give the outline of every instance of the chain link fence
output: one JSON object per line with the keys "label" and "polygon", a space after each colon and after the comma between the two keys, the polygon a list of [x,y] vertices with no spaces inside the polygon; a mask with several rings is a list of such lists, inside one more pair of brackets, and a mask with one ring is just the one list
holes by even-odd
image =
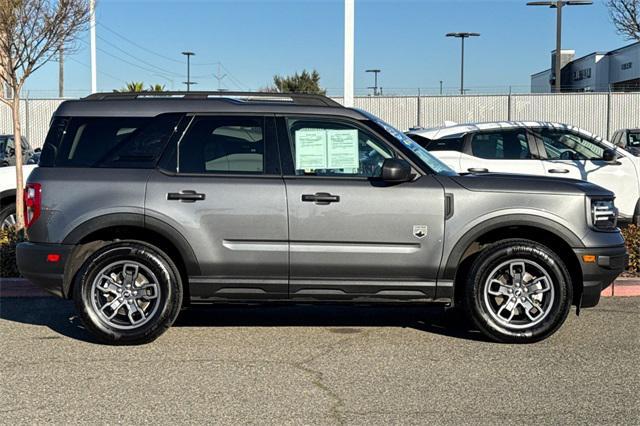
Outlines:
{"label": "chain link fence", "polygon": [[[640,128],[640,93],[573,93],[571,94],[520,94],[498,95],[432,96],[364,96],[355,98],[355,106],[373,113],[402,130],[407,130],[413,127],[431,127],[443,125],[445,120],[460,123],[469,122],[498,121],[516,120],[521,121],[553,121],[574,125],[606,138],[610,137],[614,131],[623,128]],[[28,99],[22,101],[21,112],[24,133],[34,148],[41,147],[44,141],[52,115],[63,99]],[[0,134],[12,134],[12,122],[9,108],[0,104]],[[341,103],[343,98],[333,98]]]}

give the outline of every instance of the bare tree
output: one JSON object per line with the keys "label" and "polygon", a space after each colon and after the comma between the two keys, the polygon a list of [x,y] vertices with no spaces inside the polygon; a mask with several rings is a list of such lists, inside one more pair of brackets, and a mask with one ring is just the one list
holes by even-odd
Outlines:
{"label": "bare tree", "polygon": [[[20,95],[26,81],[32,74],[52,59],[58,56],[62,48],[67,52],[72,51],[79,34],[86,26],[89,20],[89,0],[0,0],[0,71],[0,82],[5,84],[12,96],[4,93],[0,94],[0,102],[8,105],[12,112],[14,140],[21,141]],[[23,161],[21,143],[15,143],[16,168],[16,182],[17,230],[24,229],[23,198],[23,190],[24,186],[22,168]]]}
{"label": "bare tree", "polygon": [[640,40],[640,0],[607,0],[607,6],[609,9],[610,17],[616,28],[618,33],[630,40]]}

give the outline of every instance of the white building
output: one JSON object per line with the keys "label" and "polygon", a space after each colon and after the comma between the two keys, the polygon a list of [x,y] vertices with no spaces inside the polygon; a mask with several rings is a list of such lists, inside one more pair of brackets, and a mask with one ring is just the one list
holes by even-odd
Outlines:
{"label": "white building", "polygon": [[[618,91],[640,91],[640,41],[630,45],[608,52],[595,52],[574,60],[575,52],[571,50],[562,50],[562,92],[589,92]],[[554,78],[553,67],[555,59],[552,59],[552,68],[532,75],[531,80],[531,92],[536,93],[547,93],[552,92]],[[555,58],[555,50],[551,57]]]}

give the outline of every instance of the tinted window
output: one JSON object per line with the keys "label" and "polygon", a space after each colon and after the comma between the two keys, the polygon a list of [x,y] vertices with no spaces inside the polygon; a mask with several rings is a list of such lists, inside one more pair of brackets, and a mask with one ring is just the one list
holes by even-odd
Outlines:
{"label": "tinted window", "polygon": [[[137,130],[145,126],[152,118],[111,117],[107,118],[91,118],[79,117],[70,119],[62,133],[61,141],[57,144],[48,137],[46,143],[51,143],[53,149],[45,149],[46,155],[42,153],[48,166],[53,155],[55,165],[63,167],[94,167],[110,152],[116,147],[128,142]],[[52,140],[56,134],[60,136],[60,131],[63,121],[50,130]]]}
{"label": "tinted window", "polygon": [[393,152],[381,141],[368,132],[347,123],[313,119],[288,119],[288,124],[290,135],[291,148],[294,160],[296,175],[341,176],[380,177],[384,160],[395,156]]}
{"label": "tinted window", "polygon": [[180,143],[178,157],[179,173],[221,173],[244,174],[264,174],[264,117],[199,117],[194,120],[185,136]]}
{"label": "tinted window", "polygon": [[474,156],[487,159],[531,159],[532,157],[527,139],[527,134],[523,131],[506,131],[504,132],[499,132],[481,133],[473,135],[472,144],[472,152]]}
{"label": "tinted window", "polygon": [[418,135],[412,134],[408,134],[409,137],[415,141],[421,146],[429,151],[462,151],[463,144],[464,138],[460,137],[446,138],[433,140]]}
{"label": "tinted window", "polygon": [[633,147],[635,148],[640,147],[640,131],[634,131],[629,133],[628,138],[628,146]]}
{"label": "tinted window", "polygon": [[546,153],[548,159],[553,160],[593,160],[602,159],[604,153],[604,149],[594,142],[582,137],[565,131],[549,130],[542,130],[539,134],[542,140]]}

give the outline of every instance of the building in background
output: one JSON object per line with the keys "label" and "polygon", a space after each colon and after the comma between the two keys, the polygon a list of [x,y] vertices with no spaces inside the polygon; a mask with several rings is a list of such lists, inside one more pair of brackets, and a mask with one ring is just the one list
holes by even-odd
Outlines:
{"label": "building in background", "polygon": [[[561,84],[563,92],[595,92],[618,91],[635,92],[640,91],[640,41],[630,45],[608,52],[595,52],[574,60],[575,52],[571,50],[562,50],[562,61]],[[554,78],[553,71],[555,59],[552,60],[551,69],[531,75],[531,93],[552,93]],[[555,51],[554,51],[551,58],[555,58]]]}

